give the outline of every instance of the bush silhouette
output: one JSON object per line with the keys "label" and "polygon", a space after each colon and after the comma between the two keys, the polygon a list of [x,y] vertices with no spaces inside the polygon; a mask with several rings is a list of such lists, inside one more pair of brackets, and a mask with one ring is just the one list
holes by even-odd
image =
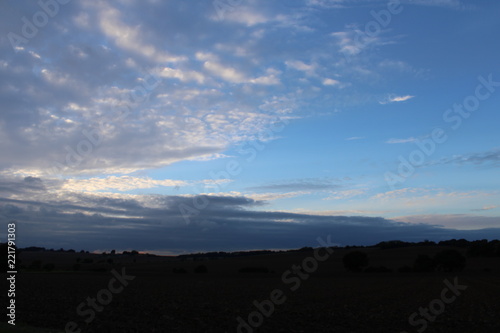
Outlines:
{"label": "bush silhouette", "polygon": [[430,257],[429,256],[424,254],[420,254],[415,260],[413,267],[413,271],[418,272],[430,272],[434,271],[436,266],[434,260]]}
{"label": "bush silhouette", "polygon": [[449,272],[456,270],[459,271],[463,270],[465,266],[466,259],[459,251],[455,250],[444,250],[434,255],[434,261],[437,268]]}
{"label": "bush silhouette", "polygon": [[183,268],[173,268],[172,272],[175,274],[184,274],[188,272]]}
{"label": "bush silhouette", "polygon": [[345,268],[351,271],[360,271],[362,266],[363,267],[368,266],[368,257],[366,253],[359,251],[354,251],[347,254],[343,257],[343,263]]}

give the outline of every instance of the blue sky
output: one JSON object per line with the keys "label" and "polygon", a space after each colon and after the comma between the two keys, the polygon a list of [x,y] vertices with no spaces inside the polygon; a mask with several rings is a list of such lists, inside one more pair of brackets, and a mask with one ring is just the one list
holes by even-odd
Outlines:
{"label": "blue sky", "polygon": [[500,86],[498,2],[489,1],[437,0],[380,1],[376,0],[214,1],[45,1],[41,2],[5,1],[0,4],[0,155],[0,220],[20,223],[20,244],[97,250],[134,248],[159,253],[180,253],[192,251],[299,247],[314,244],[316,237],[330,234],[337,244],[371,244],[390,239],[500,238],[500,138],[499,126]]}

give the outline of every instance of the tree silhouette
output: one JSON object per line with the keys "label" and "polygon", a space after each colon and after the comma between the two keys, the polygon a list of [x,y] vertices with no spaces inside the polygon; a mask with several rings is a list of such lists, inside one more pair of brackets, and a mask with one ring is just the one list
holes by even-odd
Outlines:
{"label": "tree silhouette", "polygon": [[451,249],[453,250],[444,250],[438,253],[434,257],[434,262],[438,269],[441,269],[447,272],[450,272],[455,270],[459,271],[463,270],[465,266],[466,259],[459,251]]}
{"label": "tree silhouette", "polygon": [[354,251],[347,254],[343,257],[343,263],[345,268],[351,271],[360,271],[362,266],[363,267],[364,267],[368,265],[368,257],[366,253],[359,251]]}
{"label": "tree silhouette", "polygon": [[413,267],[413,271],[418,272],[429,272],[434,271],[435,267],[436,267],[435,262],[432,258],[427,255],[423,254],[421,254],[415,259]]}

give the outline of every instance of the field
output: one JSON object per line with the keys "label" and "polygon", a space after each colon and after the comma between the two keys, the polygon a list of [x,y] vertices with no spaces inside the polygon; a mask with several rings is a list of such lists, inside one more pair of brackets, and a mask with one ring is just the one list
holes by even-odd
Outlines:
{"label": "field", "polygon": [[[0,326],[2,332],[64,332],[68,322],[75,322],[74,332],[93,332],[350,332],[498,332],[500,328],[500,258],[467,258],[466,270],[459,272],[404,273],[396,271],[400,266],[411,265],[418,253],[431,254],[443,249],[434,247],[409,248],[382,250],[375,248],[361,249],[368,254],[371,266],[385,266],[394,271],[385,273],[347,272],[342,264],[342,257],[351,250],[335,250],[327,260],[293,271],[292,266],[312,262],[313,252],[291,252],[243,257],[189,261],[168,257],[128,256],[114,255],[112,263],[105,262],[98,263],[100,255],[48,252],[26,252],[22,254],[23,265],[38,260],[55,263],[56,269],[50,272],[28,271],[18,273],[16,287],[17,323],[51,330],[10,330],[4,326]],[[74,265],[76,257],[96,259],[86,265],[82,264],[79,271],[67,270]],[[88,297],[102,299],[104,304],[94,311],[85,303]],[[244,268],[266,268],[268,272],[241,273],[237,270]],[[427,315],[415,314],[412,325],[408,322],[412,313],[434,306]],[[124,284],[110,282],[117,274],[128,275]],[[200,264],[206,266],[207,273],[193,273]],[[449,284],[458,286],[455,295],[449,288]],[[110,288],[118,289],[123,286],[119,292],[109,292]],[[186,273],[172,273],[184,269]]]}

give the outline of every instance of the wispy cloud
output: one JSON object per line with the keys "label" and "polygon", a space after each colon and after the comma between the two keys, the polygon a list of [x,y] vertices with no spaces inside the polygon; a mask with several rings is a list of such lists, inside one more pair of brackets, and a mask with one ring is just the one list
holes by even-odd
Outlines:
{"label": "wispy cloud", "polygon": [[356,137],[351,137],[344,139],[348,141],[356,140],[360,140],[365,138],[366,137],[354,136]]}
{"label": "wispy cloud", "polygon": [[249,187],[248,190],[269,191],[306,191],[308,190],[313,191],[326,190],[334,188],[337,188],[341,186],[335,181],[327,179],[317,179],[314,178],[310,179],[302,179],[296,180],[289,182],[285,182],[269,184],[259,186]]}
{"label": "wispy cloud", "polygon": [[349,189],[351,190],[336,191],[326,198],[324,199],[327,200],[340,200],[352,198],[366,193],[368,191],[365,189]]}
{"label": "wispy cloud", "polygon": [[476,165],[490,165],[496,167],[500,167],[500,149],[496,148],[491,150],[483,152],[479,152],[467,154],[455,155],[451,157],[445,157],[440,159],[436,161],[432,161],[428,163],[429,165],[444,164],[450,164],[465,165],[469,164]]}
{"label": "wispy cloud", "polygon": [[471,211],[486,211],[498,208],[499,207],[500,207],[499,205],[486,205],[481,208],[475,209],[471,209]]}
{"label": "wispy cloud", "polygon": [[390,95],[379,101],[380,104],[385,104],[397,102],[402,102],[406,101],[415,97],[416,96],[408,95],[404,95],[398,96],[394,95]]}
{"label": "wispy cloud", "polygon": [[391,144],[397,144],[406,143],[415,142],[419,139],[413,137],[409,137],[411,138],[399,139],[393,138],[386,141],[386,143]]}
{"label": "wispy cloud", "polygon": [[[308,0],[307,2],[309,6],[316,7],[336,9],[347,8],[358,6],[366,6],[370,5],[373,6],[379,4],[384,4],[387,2],[383,0]],[[424,6],[441,7],[455,9],[461,9],[470,7],[463,4],[461,0],[401,0],[402,5],[415,5]]]}

